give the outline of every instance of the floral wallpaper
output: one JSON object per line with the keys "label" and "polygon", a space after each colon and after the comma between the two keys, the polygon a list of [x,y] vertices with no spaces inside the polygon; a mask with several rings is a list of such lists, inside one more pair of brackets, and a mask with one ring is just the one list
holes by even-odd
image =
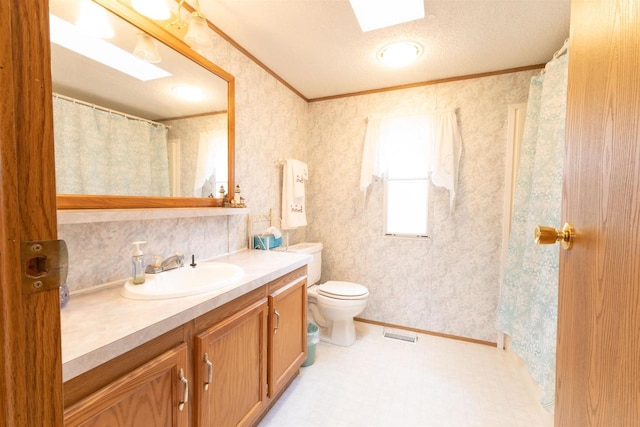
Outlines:
{"label": "floral wallpaper", "polygon": [[[345,280],[360,283],[368,287],[370,294],[367,307],[360,317],[414,328],[490,341],[496,340],[495,318],[500,286],[499,282],[507,109],[507,105],[526,101],[530,77],[537,72],[528,71],[319,102],[310,104],[310,128],[307,152],[310,169],[308,213],[310,219],[307,232],[309,239],[321,241],[324,245],[322,280]],[[438,109],[456,109],[463,143],[458,189],[455,210],[449,214],[448,191],[432,188],[433,234],[430,239],[404,239],[383,236],[383,183],[374,181],[365,200],[359,189],[359,176],[367,116],[371,114],[391,115]]]}
{"label": "floral wallpaper", "polygon": [[[236,178],[252,214],[268,214],[272,208],[279,217],[281,195],[282,167],[276,160],[291,157],[307,162],[310,176],[307,186],[308,226],[289,233],[290,242],[320,240],[323,244],[323,280],[348,280],[364,284],[370,291],[369,304],[360,317],[374,320],[494,342],[501,239],[504,166],[507,105],[525,101],[532,71],[515,73],[311,103],[306,102],[220,37],[216,37],[214,47],[205,55],[236,78]],[[456,209],[449,214],[447,191],[433,190],[433,237],[427,240],[387,238],[382,235],[383,184],[374,182],[365,201],[358,188],[361,157],[367,116],[374,113],[385,114],[452,108],[457,110],[463,145]],[[129,273],[130,242],[139,239],[147,240],[146,254],[169,253],[178,250],[201,259],[244,248],[250,219],[245,215],[224,217],[188,218],[59,225],[59,237],[67,241],[70,253],[70,271],[68,284],[72,291],[127,277]],[[259,223],[254,226],[256,231],[269,224]]]}

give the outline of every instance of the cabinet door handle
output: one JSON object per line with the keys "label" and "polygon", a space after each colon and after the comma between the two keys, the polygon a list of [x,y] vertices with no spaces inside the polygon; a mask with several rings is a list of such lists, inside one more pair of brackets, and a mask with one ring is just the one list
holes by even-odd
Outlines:
{"label": "cabinet door handle", "polygon": [[213,365],[211,361],[210,361],[208,357],[208,353],[205,353],[204,358],[204,362],[207,366],[207,380],[204,384],[204,389],[206,392],[209,388],[209,386],[212,382],[213,372]]}
{"label": "cabinet door handle", "polygon": [[179,374],[179,379],[183,384],[184,385],[183,392],[182,401],[180,401],[178,406],[180,411],[182,411],[183,410],[185,405],[188,401],[188,393],[189,395],[188,388],[188,381],[186,377],[185,378],[183,369],[180,369]]}
{"label": "cabinet door handle", "polygon": [[279,327],[280,315],[277,309],[274,309],[274,312],[276,323],[274,330],[274,334],[276,334],[278,330]]}

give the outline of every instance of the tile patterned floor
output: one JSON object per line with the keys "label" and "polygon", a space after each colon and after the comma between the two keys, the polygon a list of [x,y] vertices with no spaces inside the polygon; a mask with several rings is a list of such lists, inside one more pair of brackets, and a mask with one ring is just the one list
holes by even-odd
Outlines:
{"label": "tile patterned floor", "polygon": [[492,347],[419,334],[416,344],[382,337],[383,327],[357,322],[358,341],[348,349],[321,342],[317,344],[315,363],[305,368],[262,421],[259,427],[305,427],[309,426],[346,427],[535,427],[548,427],[553,425],[553,418],[539,405],[534,387],[522,361],[511,354]]}

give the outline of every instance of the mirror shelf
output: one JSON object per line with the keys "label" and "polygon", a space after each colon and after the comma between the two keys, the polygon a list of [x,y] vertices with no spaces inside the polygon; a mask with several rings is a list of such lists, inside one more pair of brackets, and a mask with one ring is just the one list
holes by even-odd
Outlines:
{"label": "mirror shelf", "polygon": [[[235,105],[234,100],[235,84],[233,76],[192,49],[182,41],[186,29],[179,29],[174,26],[167,26],[165,21],[156,22],[140,15],[131,8],[129,0],[92,0],[115,15],[133,25],[153,37],[158,41],[212,73],[212,79],[216,76],[227,83],[227,135],[228,139],[227,160],[228,179],[226,187],[228,191],[236,186],[234,177],[235,171],[234,165],[235,143]],[[138,211],[145,208],[164,209],[187,208],[207,208],[214,207],[228,211],[223,207],[223,201],[219,198],[196,197],[116,196],[111,195],[57,194],[57,206],[59,210],[77,209],[84,210],[107,209],[130,209]],[[233,208],[234,213],[241,210]]]}
{"label": "mirror shelf", "polygon": [[183,208],[123,209],[74,209],[58,210],[57,214],[58,224],[74,224],[142,220],[204,217],[221,216],[246,215],[250,213],[250,208],[220,208],[216,209],[204,208]]}

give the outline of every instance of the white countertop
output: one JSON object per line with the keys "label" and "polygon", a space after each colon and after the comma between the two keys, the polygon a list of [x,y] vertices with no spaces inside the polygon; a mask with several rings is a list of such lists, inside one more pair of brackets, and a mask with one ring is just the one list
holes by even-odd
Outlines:
{"label": "white countertop", "polygon": [[61,310],[63,382],[73,378],[148,341],[298,268],[310,262],[312,257],[306,254],[275,251],[246,250],[212,259],[212,261],[225,262],[235,264],[243,268],[245,273],[242,279],[230,289],[225,289],[187,297],[159,300],[132,300],[120,296],[121,286],[114,286],[72,296],[66,307]]}

